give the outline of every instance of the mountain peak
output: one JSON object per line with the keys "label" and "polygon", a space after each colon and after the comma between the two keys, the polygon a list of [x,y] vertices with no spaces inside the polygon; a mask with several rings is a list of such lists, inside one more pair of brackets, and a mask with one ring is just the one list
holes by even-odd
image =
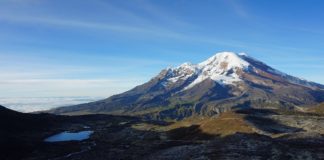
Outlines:
{"label": "mountain peak", "polygon": [[200,63],[196,64],[192,64],[188,62],[184,63],[177,67],[169,69],[169,73],[164,82],[164,86],[168,86],[178,82],[188,81],[189,84],[182,89],[187,90],[200,83],[207,79],[210,79],[220,84],[225,85],[236,85],[236,83],[241,81],[245,81],[243,75],[249,74],[253,74],[253,76],[266,77],[272,80],[277,81],[285,81],[296,84],[308,87],[319,86],[322,88],[323,86],[294,77],[281,72],[268,66],[262,62],[255,59],[249,56],[245,53],[225,52],[220,52],[215,54],[206,60]]}
{"label": "mountain peak", "polygon": [[179,81],[184,81],[193,76],[197,77],[187,86],[183,89],[185,90],[188,89],[205,80],[210,79],[215,81],[221,84],[232,84],[235,82],[241,81],[240,76],[238,72],[243,70],[247,70],[250,64],[241,57],[240,55],[233,52],[219,52],[214,55],[206,60],[198,64],[193,64],[186,62],[177,67],[170,69],[168,76],[164,85],[175,83]]}
{"label": "mountain peak", "polygon": [[239,70],[245,70],[249,67],[249,63],[246,61],[239,55],[233,52],[220,52],[218,53],[217,53],[213,56],[202,62],[197,65],[197,69],[199,72],[196,79],[190,84],[185,88],[185,90],[191,88],[197,84],[207,79],[211,79],[221,84],[233,84],[233,82],[236,82],[241,81],[240,76],[238,73]]}
{"label": "mountain peak", "polygon": [[207,59],[207,60],[200,63],[198,65],[203,68],[204,67],[206,67],[210,69],[213,68],[219,70],[228,70],[236,68],[245,68],[249,66],[249,63],[243,59],[242,60],[241,56],[233,52],[221,52],[217,53],[213,56]]}

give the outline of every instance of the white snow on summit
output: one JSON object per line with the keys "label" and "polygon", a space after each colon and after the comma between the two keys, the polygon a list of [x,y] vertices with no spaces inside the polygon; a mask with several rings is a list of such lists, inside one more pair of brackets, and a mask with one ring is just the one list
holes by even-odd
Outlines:
{"label": "white snow on summit", "polygon": [[222,84],[233,84],[233,82],[241,81],[240,76],[235,72],[239,69],[244,70],[248,68],[249,64],[237,54],[232,52],[220,52],[211,57],[205,61],[195,65],[190,63],[185,63],[175,68],[170,69],[171,74],[172,74],[168,80],[167,79],[168,83],[174,83],[180,80],[185,80],[194,75],[198,77],[190,84],[184,88],[184,90],[188,89],[205,80],[209,78]]}
{"label": "white snow on summit", "polygon": [[202,68],[208,67],[209,68],[214,68],[215,70],[222,69],[223,69],[223,66],[221,66],[225,63],[227,63],[227,67],[226,68],[227,70],[232,69],[236,67],[241,68],[247,67],[250,64],[244,60],[238,55],[236,53],[230,52],[220,52],[211,57],[205,61],[198,64],[199,67]]}
{"label": "white snow on summit", "polygon": [[205,61],[198,64],[197,66],[200,73],[196,79],[184,89],[184,90],[188,89],[205,80],[209,78],[220,83],[221,84],[233,84],[233,82],[241,81],[240,77],[239,76],[236,72],[239,68],[240,69],[244,70],[248,68],[249,64],[249,63],[244,60],[238,55],[236,53],[230,52],[220,52]]}
{"label": "white snow on summit", "polygon": [[168,78],[166,83],[163,84],[166,85],[169,83],[174,83],[178,81],[179,80],[185,80],[190,77],[194,75],[196,72],[196,66],[190,63],[187,62],[175,68],[172,68],[168,69],[169,74],[170,78]]}

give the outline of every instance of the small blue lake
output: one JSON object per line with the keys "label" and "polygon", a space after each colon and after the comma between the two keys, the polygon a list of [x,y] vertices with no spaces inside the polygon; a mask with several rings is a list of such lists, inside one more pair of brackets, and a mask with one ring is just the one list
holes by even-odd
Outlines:
{"label": "small blue lake", "polygon": [[49,137],[44,140],[46,142],[54,142],[71,141],[81,141],[89,138],[90,136],[93,132],[94,131],[86,131],[74,132],[70,132],[66,131]]}

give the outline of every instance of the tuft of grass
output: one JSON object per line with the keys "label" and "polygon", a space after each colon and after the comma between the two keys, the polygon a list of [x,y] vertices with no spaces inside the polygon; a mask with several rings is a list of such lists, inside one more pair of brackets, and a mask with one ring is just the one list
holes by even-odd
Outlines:
{"label": "tuft of grass", "polygon": [[309,108],[309,110],[307,111],[321,115],[324,115],[324,103],[322,103],[314,107]]}
{"label": "tuft of grass", "polygon": [[250,125],[245,122],[243,115],[241,115],[231,112],[224,112],[226,113],[222,113],[219,117],[215,118],[208,119],[203,121],[202,122],[200,126],[201,130],[205,133],[212,134],[218,134],[222,136],[232,135],[239,132],[242,133],[254,133],[253,129]]}
{"label": "tuft of grass", "polygon": [[244,119],[244,115],[239,114],[232,112],[226,112],[221,114],[217,117],[208,117],[210,118],[202,117],[193,117],[174,123],[167,127],[167,130],[170,130],[183,127],[189,127],[195,125],[199,126],[199,129],[204,133],[210,135],[218,135],[223,137],[224,136],[232,135],[239,132],[242,133],[254,133],[254,131],[253,127],[248,124]]}

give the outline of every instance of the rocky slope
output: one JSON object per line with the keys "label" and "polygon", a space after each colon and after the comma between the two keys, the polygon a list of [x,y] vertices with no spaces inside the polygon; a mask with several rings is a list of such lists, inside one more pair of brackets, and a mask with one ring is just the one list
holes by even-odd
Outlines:
{"label": "rocky slope", "polygon": [[[176,122],[167,122],[147,120],[132,117],[122,116],[100,115],[66,116],[44,115],[52,118],[39,119],[33,123],[22,121],[15,121],[18,117],[33,116],[35,120],[43,115],[22,114],[15,116],[8,116],[7,120],[13,122],[10,124],[21,123],[27,128],[33,125],[40,129],[32,129],[26,132],[26,129],[16,128],[18,130],[11,130],[10,134],[2,135],[2,139],[7,143],[0,143],[1,152],[0,159],[9,160],[14,159],[41,160],[45,159],[68,160],[87,160],[91,159],[100,160],[118,159],[122,160],[143,159],[151,160],[180,159],[180,160],[191,159],[211,160],[216,159],[274,159],[291,160],[300,159],[319,160],[324,158],[324,125],[324,117],[315,113],[306,113],[297,111],[285,110],[261,109],[243,109],[233,112],[228,112],[219,114],[212,117],[192,117]],[[59,133],[63,131],[77,131],[84,130],[83,126],[87,126],[87,130],[95,131],[88,140],[80,141],[73,141],[49,143],[42,141],[48,136]],[[38,125],[40,123],[45,123],[60,121],[49,127]],[[11,137],[16,137],[15,142]]]}
{"label": "rocky slope", "polygon": [[291,109],[300,109],[307,106],[317,104],[324,101],[324,86],[319,84],[288,75],[277,70],[245,54],[238,54],[230,52],[222,52],[216,54],[205,61],[198,64],[185,63],[177,67],[164,69],[155,77],[148,82],[138,86],[124,93],[113,96],[103,100],[90,103],[73,106],[64,107],[52,110],[51,113],[60,114],[83,114],[102,113],[132,115],[142,115],[148,118],[161,119],[182,119],[185,117],[200,115],[205,116],[211,116],[222,112],[239,108],[271,108],[276,109],[280,108]]}

